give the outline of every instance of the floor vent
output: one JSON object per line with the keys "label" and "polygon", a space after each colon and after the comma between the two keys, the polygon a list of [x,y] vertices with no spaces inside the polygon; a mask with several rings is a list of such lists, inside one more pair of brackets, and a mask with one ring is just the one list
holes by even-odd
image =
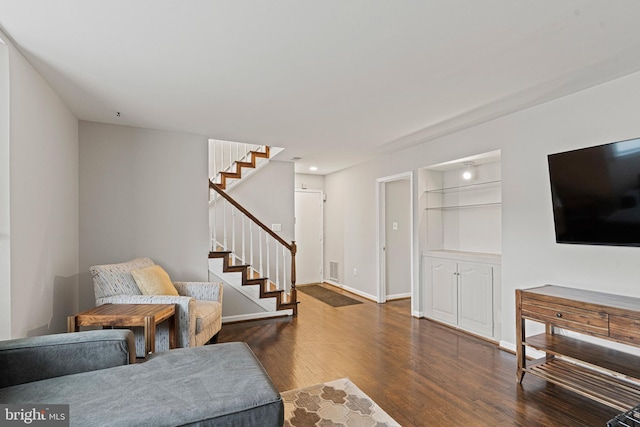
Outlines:
{"label": "floor vent", "polygon": [[329,264],[330,270],[329,279],[334,281],[339,282],[338,271],[338,262],[336,261],[330,261]]}

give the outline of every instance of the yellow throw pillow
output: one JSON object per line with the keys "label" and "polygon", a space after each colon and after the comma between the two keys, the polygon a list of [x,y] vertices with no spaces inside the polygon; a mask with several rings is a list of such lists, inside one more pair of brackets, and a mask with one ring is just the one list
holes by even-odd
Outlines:
{"label": "yellow throw pillow", "polygon": [[152,266],[130,271],[138,287],[143,295],[179,295],[168,275],[164,269],[158,265],[154,265]]}

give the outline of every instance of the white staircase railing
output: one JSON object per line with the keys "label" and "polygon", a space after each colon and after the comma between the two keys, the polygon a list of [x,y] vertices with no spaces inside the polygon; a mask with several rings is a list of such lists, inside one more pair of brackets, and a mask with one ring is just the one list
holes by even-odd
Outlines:
{"label": "white staircase railing", "polygon": [[215,184],[210,181],[210,187],[213,191],[210,209],[210,225],[211,251],[230,251],[232,255],[233,265],[250,265],[253,271],[252,278],[254,274],[262,278],[268,278],[271,283],[271,291],[281,290],[288,294],[295,292],[296,270],[295,263],[296,247],[295,242],[288,243],[260,221]]}
{"label": "white staircase railing", "polygon": [[213,139],[209,139],[209,177],[214,183],[219,183],[219,177],[221,172],[237,172],[236,168],[237,162],[251,162],[251,151],[261,152],[265,152],[266,148],[265,146]]}

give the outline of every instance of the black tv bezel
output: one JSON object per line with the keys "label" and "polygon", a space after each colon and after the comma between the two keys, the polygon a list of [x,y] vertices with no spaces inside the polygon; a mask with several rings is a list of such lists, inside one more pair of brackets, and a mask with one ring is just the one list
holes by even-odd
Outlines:
{"label": "black tv bezel", "polygon": [[640,247],[640,241],[636,242],[618,242],[583,240],[570,240],[572,239],[561,240],[557,230],[556,213],[556,205],[554,201],[554,187],[551,172],[551,157],[553,156],[572,153],[611,146],[621,143],[636,140],[640,141],[640,137],[637,137],[600,144],[575,149],[547,154],[547,162],[550,194],[551,198],[551,211],[552,215],[555,239],[557,244],[581,245],[590,246],[632,247]]}

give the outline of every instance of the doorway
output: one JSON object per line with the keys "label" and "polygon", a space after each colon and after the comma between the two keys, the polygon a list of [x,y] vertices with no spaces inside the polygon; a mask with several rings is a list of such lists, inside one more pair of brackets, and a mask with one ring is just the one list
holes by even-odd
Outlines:
{"label": "doorway", "polygon": [[377,179],[378,217],[378,302],[383,303],[388,300],[411,297],[412,314],[414,310],[415,285],[414,256],[413,193],[413,175],[412,172]]}
{"label": "doorway", "polygon": [[319,190],[295,190],[295,238],[297,247],[296,262],[296,284],[322,283],[323,277],[323,192]]}

